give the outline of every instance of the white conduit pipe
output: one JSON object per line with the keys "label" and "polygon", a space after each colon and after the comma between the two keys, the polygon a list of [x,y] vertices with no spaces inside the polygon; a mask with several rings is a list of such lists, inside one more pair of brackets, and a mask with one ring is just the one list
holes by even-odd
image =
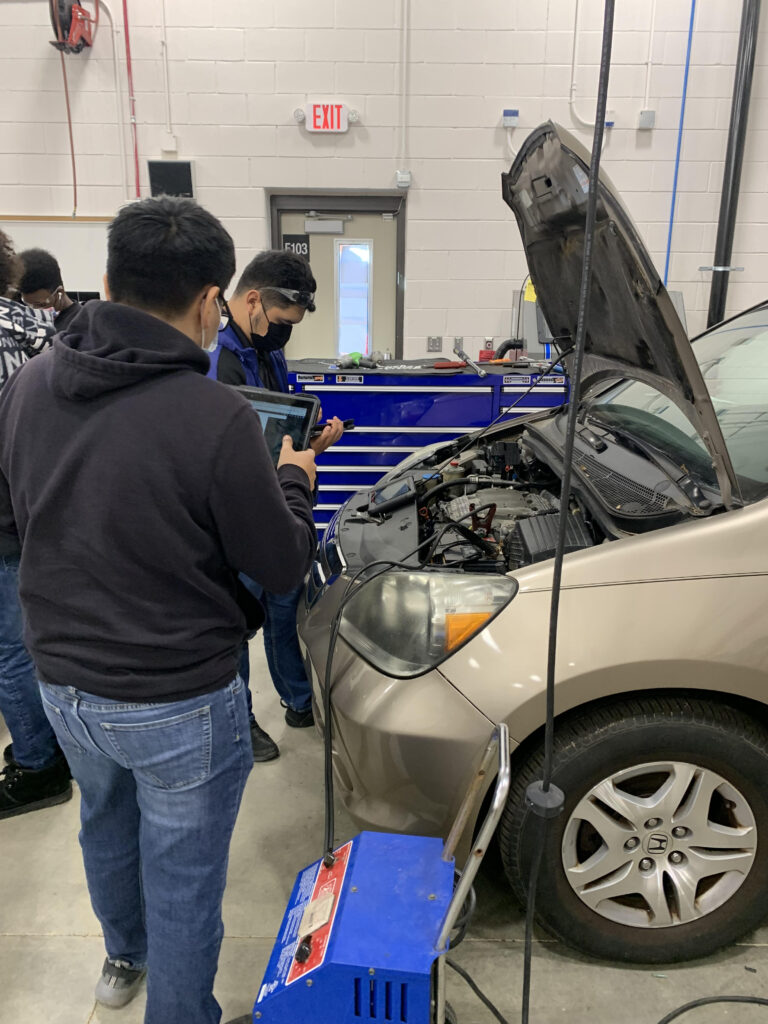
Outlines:
{"label": "white conduit pipe", "polygon": [[594,128],[596,123],[592,120],[589,120],[580,115],[576,106],[576,94],[577,88],[576,75],[579,34],[580,16],[580,0],[576,0],[574,12],[573,40],[572,47],[571,78],[569,96],[569,104],[572,117],[583,126],[589,128]]}
{"label": "white conduit pipe", "polygon": [[161,0],[162,33],[161,44],[163,64],[163,72],[166,107],[166,130],[169,135],[173,135],[173,128],[170,85],[169,64],[167,36],[166,0]]}
{"label": "white conduit pipe", "polygon": [[407,170],[408,150],[408,125],[409,103],[408,99],[409,85],[409,39],[410,27],[409,23],[410,9],[410,0],[401,0],[401,30],[399,71],[400,75],[400,134],[398,158],[399,162],[399,169]]}
{"label": "white conduit pipe", "polygon": [[651,13],[651,20],[650,24],[648,50],[646,64],[646,74],[643,107],[644,110],[649,109],[651,76],[653,60],[653,48],[655,29],[655,25],[657,6],[657,0],[652,0]]}
{"label": "white conduit pipe", "polygon": [[125,136],[126,127],[123,112],[123,94],[120,73],[117,36],[119,31],[115,26],[114,17],[106,1],[100,0],[100,9],[105,12],[110,22],[110,27],[114,73],[116,114],[120,151],[120,159],[123,199],[128,199],[128,185]]}

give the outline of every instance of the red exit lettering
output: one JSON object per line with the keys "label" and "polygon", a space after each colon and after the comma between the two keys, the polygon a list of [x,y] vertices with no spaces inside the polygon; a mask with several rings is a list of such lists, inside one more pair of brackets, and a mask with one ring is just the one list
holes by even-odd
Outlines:
{"label": "red exit lettering", "polygon": [[343,104],[323,103],[311,104],[310,111],[310,118],[311,130],[315,131],[336,132],[345,132],[347,127],[344,116],[345,109]]}

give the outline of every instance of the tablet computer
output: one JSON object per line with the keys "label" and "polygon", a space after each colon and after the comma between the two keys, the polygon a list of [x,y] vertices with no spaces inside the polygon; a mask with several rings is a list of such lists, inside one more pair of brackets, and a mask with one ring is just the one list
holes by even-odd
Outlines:
{"label": "tablet computer", "polygon": [[304,393],[300,394],[290,394],[270,391],[250,386],[234,385],[234,389],[246,399],[259,417],[267,445],[274,464],[278,463],[284,435],[291,436],[295,450],[303,450],[307,448],[311,431],[317,419],[320,408],[319,400],[316,396]]}

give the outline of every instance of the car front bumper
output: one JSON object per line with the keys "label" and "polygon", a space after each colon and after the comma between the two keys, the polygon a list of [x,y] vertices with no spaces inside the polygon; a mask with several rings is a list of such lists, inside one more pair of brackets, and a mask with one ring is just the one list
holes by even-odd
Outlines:
{"label": "car front bumper", "polygon": [[[440,836],[446,836],[493,729],[493,724],[436,669],[415,679],[399,680],[385,675],[370,666],[339,637],[336,647],[331,677],[333,759],[335,780],[339,796],[355,823],[363,828]],[[332,621],[350,578],[342,574],[329,585],[321,584],[319,591],[310,580],[307,600],[299,613],[299,637],[321,722],[324,681]]]}

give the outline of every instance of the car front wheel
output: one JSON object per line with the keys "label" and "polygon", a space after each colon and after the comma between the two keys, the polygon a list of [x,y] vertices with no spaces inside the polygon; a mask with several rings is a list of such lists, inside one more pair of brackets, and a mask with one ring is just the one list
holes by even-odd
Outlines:
{"label": "car front wheel", "polygon": [[[553,782],[565,792],[565,811],[547,826],[536,898],[537,919],[551,932],[568,944],[594,955],[611,959],[650,963],[672,962],[704,956],[731,942],[759,924],[768,912],[768,731],[738,709],[697,699],[653,697],[598,707],[558,723],[555,734]],[[525,787],[542,776],[543,747],[538,747],[517,771],[499,835],[503,865],[516,896],[525,903],[533,851],[541,840],[541,823],[525,805]]]}

